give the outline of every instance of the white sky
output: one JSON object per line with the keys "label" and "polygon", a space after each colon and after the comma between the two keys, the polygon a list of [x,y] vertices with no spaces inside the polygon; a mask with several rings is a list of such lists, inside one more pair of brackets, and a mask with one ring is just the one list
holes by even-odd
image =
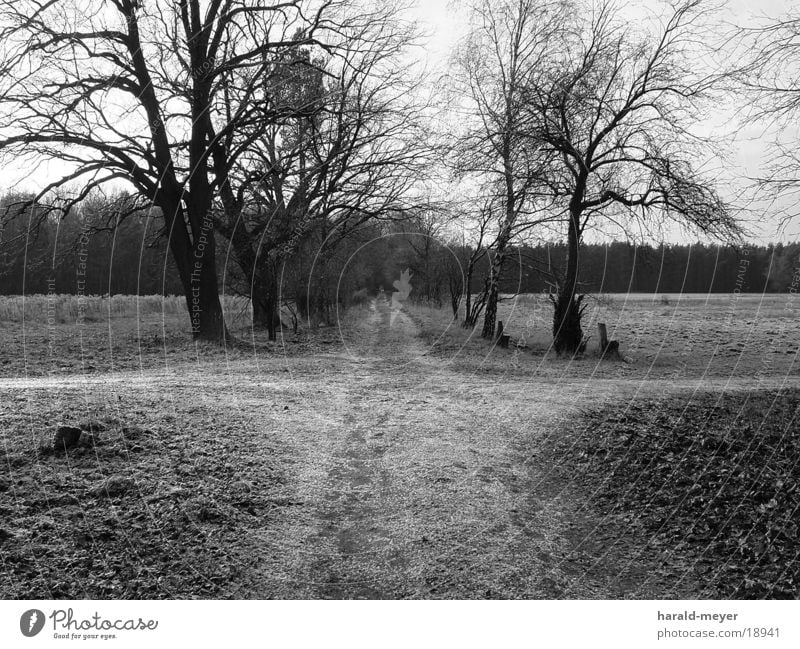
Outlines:
{"label": "white sky", "polygon": [[[445,70],[453,47],[468,29],[468,17],[467,4],[453,0],[417,0],[412,12],[425,36],[422,48],[418,48],[418,54],[432,73]],[[762,162],[769,150],[769,133],[764,133],[758,128],[743,129],[734,139],[729,160],[734,165],[733,176],[742,178],[758,174]],[[755,24],[759,17],[777,17],[793,5],[793,0],[721,0],[722,8],[719,13],[720,20],[744,25]],[[43,164],[36,169],[24,168],[11,164],[0,170],[0,189],[15,189],[32,190],[57,174],[60,166]],[[766,213],[763,224],[750,226],[759,242],[796,240],[800,239],[800,218],[783,230],[779,230],[777,218],[772,214]],[[654,11],[664,4],[654,0],[631,0],[620,3],[633,20],[644,11]],[[736,185],[746,182],[737,180]]]}
{"label": "white sky", "polygon": [[[428,58],[430,68],[445,67],[452,48],[468,31],[468,4],[457,0],[416,0],[417,18],[423,31],[429,34],[425,46],[425,54]],[[727,161],[733,167],[724,172],[733,184],[739,186],[747,182],[746,178],[758,176],[763,162],[769,151],[770,133],[757,126],[740,129],[732,124],[726,124],[726,128],[733,134]],[[728,23],[743,26],[755,26],[766,19],[775,18],[784,14],[800,0],[717,0],[720,8],[714,17],[719,19],[721,29]],[[763,223],[747,224],[757,242],[800,240],[800,217],[782,229],[773,211],[764,206]],[[623,13],[629,15],[632,22],[648,13],[663,11],[664,3],[657,0],[620,0],[619,4]],[[674,232],[669,238],[683,239],[680,233]],[[800,148],[800,129],[797,142]],[[720,109],[722,114],[729,106]]]}

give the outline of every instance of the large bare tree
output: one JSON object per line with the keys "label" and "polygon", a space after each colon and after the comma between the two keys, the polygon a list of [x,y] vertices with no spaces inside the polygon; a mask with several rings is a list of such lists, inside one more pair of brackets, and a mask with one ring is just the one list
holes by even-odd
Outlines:
{"label": "large bare tree", "polygon": [[[167,3],[151,0],[4,0],[0,2],[0,151],[3,163],[20,159],[61,161],[63,172],[58,178],[44,180],[34,202],[65,212],[100,185],[124,180],[135,188],[142,201],[157,208],[182,282],[194,337],[216,341],[225,339],[226,330],[218,292],[213,213],[221,193],[231,188],[234,167],[249,148],[241,130],[268,127],[285,110],[264,82],[286,50],[302,45],[323,45],[318,35],[339,30],[335,1],[181,0]],[[227,93],[232,75],[238,83],[238,98]],[[72,188],[70,195],[55,199],[54,189]]]}
{"label": "large bare tree", "polygon": [[703,72],[702,0],[684,0],[667,6],[667,14],[656,21],[644,21],[637,33],[631,31],[629,21],[623,20],[613,3],[603,1],[574,5],[564,29],[554,32],[548,55],[529,77],[524,97],[530,135],[546,153],[547,163],[540,181],[567,208],[566,227],[568,254],[565,270],[560,274],[554,304],[554,347],[560,354],[579,351],[583,337],[581,325],[582,304],[578,289],[580,243],[586,230],[615,219],[635,219],[647,226],[667,219],[725,240],[737,236],[739,229],[728,205],[715,190],[713,180],[697,171],[700,164],[711,156],[709,141],[695,125],[704,117],[701,108],[717,77]]}
{"label": "large bare tree", "polygon": [[[420,79],[409,66],[408,47],[414,43],[415,27],[400,19],[400,7],[376,4],[364,14],[351,13],[325,51],[301,45],[286,53],[269,82],[286,115],[264,130],[258,124],[248,138],[248,154],[240,156],[234,170],[239,192],[223,191],[224,210],[218,218],[218,230],[230,241],[230,250],[245,278],[245,293],[252,297],[254,322],[268,327],[270,338],[275,338],[279,295],[278,278],[282,264],[302,245],[315,244],[318,271],[338,243],[368,221],[405,218],[415,215],[428,201],[418,182],[426,166],[432,163],[423,120],[425,107],[419,88]],[[231,94],[237,93],[239,84],[231,83]],[[314,301],[311,289],[305,298]]]}

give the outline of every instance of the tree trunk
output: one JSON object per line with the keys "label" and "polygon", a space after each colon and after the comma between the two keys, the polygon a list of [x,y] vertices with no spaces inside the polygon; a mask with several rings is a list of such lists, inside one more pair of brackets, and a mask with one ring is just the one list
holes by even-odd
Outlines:
{"label": "tree trunk", "polygon": [[462,290],[450,290],[450,298],[451,308],[453,316],[453,320],[457,321],[458,319],[459,310],[462,293]]}
{"label": "tree trunk", "polygon": [[498,279],[493,270],[488,282],[486,306],[485,308],[483,329],[481,334],[484,339],[490,339],[494,338],[495,327],[497,314],[498,290]]}
{"label": "tree trunk", "polygon": [[[495,257],[491,260],[489,281],[487,289],[487,300],[482,333],[482,338],[490,340],[494,338],[497,313],[498,291],[498,286],[508,244],[511,238],[512,229],[516,221],[516,196],[514,182],[511,136],[514,122],[511,107],[511,97],[506,95],[506,132],[503,138],[503,149],[502,156],[504,168],[505,194],[505,217],[497,239]],[[511,82],[513,91],[513,78]]]}
{"label": "tree trunk", "polygon": [[481,293],[476,297],[475,301],[471,301],[471,295],[469,296],[470,300],[468,300],[469,308],[466,313],[463,325],[466,328],[471,329],[475,327],[478,318],[483,311],[486,305],[488,293],[489,277],[484,278],[484,287]]}
{"label": "tree trunk", "polygon": [[465,288],[465,317],[463,323],[463,327],[467,328],[475,325],[472,316],[472,305],[471,282],[471,272]]}
{"label": "tree trunk", "polygon": [[215,249],[215,226],[212,214],[213,194],[206,165],[206,138],[208,126],[209,84],[200,76],[195,80],[190,99],[192,116],[191,137],[189,145],[189,165],[194,171],[190,176],[188,186],[189,191],[185,198],[188,220],[192,235],[191,258],[192,269],[190,277],[191,290],[190,313],[194,338],[219,343],[226,342],[227,333],[219,297]]}
{"label": "tree trunk", "polygon": [[251,290],[253,317],[252,324],[254,328],[266,328],[268,332],[268,339],[272,341],[277,340],[277,333],[281,325],[279,311],[279,293],[277,283],[277,274],[272,262],[268,259],[262,258],[259,270],[254,274]]}
{"label": "tree trunk", "polygon": [[252,302],[252,327],[259,329],[266,329],[268,332],[268,339],[273,341],[277,339],[277,333],[280,328],[280,318],[278,313],[277,302],[272,296],[262,294],[257,297],[254,295]]}
{"label": "tree trunk", "polygon": [[267,320],[268,339],[271,341],[277,340],[277,333],[280,329],[281,324],[278,309],[277,297],[275,293],[271,293],[266,300],[266,311],[265,315]]}
{"label": "tree trunk", "polygon": [[467,266],[464,288],[465,316],[462,326],[465,328],[474,328],[478,318],[483,309],[485,302],[485,297],[480,297],[477,304],[473,304],[472,287],[475,268],[478,262],[485,254],[479,241],[479,244],[470,256]]}
{"label": "tree trunk", "polygon": [[194,246],[190,245],[185,229],[170,234],[169,243],[180,276],[189,315],[192,335],[195,340],[204,340],[223,344],[228,337],[219,295],[216,267],[213,228],[210,227],[201,234]]}
{"label": "tree trunk", "polygon": [[580,300],[576,297],[578,270],[578,260],[580,243],[578,229],[580,221],[580,213],[575,210],[571,211],[568,234],[567,267],[563,282],[559,285],[557,298],[555,304],[553,323],[554,347],[558,354],[568,354],[573,355],[579,351],[583,338],[583,333],[581,327],[581,313]]}
{"label": "tree trunk", "polygon": [[194,339],[208,341],[221,344],[227,340],[228,336],[216,281],[216,269],[212,267],[213,276],[201,281],[196,292],[193,287],[190,301],[190,313],[192,325],[192,332]]}
{"label": "tree trunk", "polygon": [[514,214],[508,214],[503,229],[498,237],[495,258],[491,260],[490,273],[487,284],[487,296],[482,333],[482,338],[490,340],[494,338],[497,313],[497,306],[499,294],[499,280],[502,270],[508,245],[511,235],[511,228],[513,224]]}
{"label": "tree trunk", "polygon": [[464,293],[465,313],[465,317],[462,326],[466,328],[474,325],[474,322],[470,322],[472,307],[472,295],[471,291],[472,287],[472,282],[477,255],[479,251],[479,246],[475,251],[471,253],[467,266],[463,289]]}

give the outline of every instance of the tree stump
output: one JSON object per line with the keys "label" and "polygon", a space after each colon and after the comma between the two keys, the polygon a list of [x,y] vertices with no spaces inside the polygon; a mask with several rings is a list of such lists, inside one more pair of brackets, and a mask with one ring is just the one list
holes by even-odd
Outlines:
{"label": "tree stump", "polygon": [[615,340],[608,341],[606,323],[598,323],[598,331],[600,338],[600,346],[601,358],[606,359],[612,358],[616,359],[620,359],[619,348],[619,342]]}
{"label": "tree stump", "polygon": [[607,331],[606,324],[604,323],[598,322],[598,331],[600,339],[600,347],[601,351],[605,350],[608,344]]}
{"label": "tree stump", "polygon": [[613,340],[609,341],[604,352],[603,357],[606,358],[613,358],[618,359],[620,358],[619,349],[619,341]]}
{"label": "tree stump", "polygon": [[79,428],[68,426],[61,426],[56,431],[53,442],[53,449],[56,451],[65,451],[70,448],[77,446],[82,432],[81,428]]}
{"label": "tree stump", "polygon": [[510,339],[510,335],[504,334],[504,326],[503,321],[498,321],[497,326],[497,336],[498,346],[502,348],[508,348]]}

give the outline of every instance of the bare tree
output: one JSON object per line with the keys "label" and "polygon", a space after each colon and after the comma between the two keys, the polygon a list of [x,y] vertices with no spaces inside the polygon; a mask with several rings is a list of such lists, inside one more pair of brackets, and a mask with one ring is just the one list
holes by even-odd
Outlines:
{"label": "bare tree", "polygon": [[726,78],[734,81],[732,89],[746,97],[746,105],[741,114],[746,124],[759,125],[770,133],[773,139],[763,173],[755,179],[760,194],[783,215],[785,221],[797,217],[797,199],[800,192],[800,153],[798,149],[797,123],[800,118],[800,82],[797,71],[800,64],[800,10],[791,6],[782,16],[767,20],[753,21],[750,25],[737,27],[725,51],[729,55]]}
{"label": "bare tree", "polygon": [[472,289],[477,266],[487,254],[492,245],[490,238],[489,231],[492,220],[492,199],[490,198],[484,201],[474,221],[475,229],[471,251],[466,263],[464,275],[464,292],[465,314],[462,326],[470,329],[474,328],[486,304],[489,289],[488,282],[485,277],[483,289],[473,298]]}
{"label": "bare tree", "polygon": [[443,276],[446,280],[449,298],[454,321],[458,321],[461,304],[472,300],[467,283],[473,277],[477,249],[467,245],[463,236],[459,238],[451,236],[444,244],[440,252],[439,267]]}
{"label": "bare tree", "polygon": [[[323,45],[316,35],[337,30],[336,5],[332,0],[315,3],[297,0],[276,3],[259,0],[179,0],[169,3],[144,0],[109,0],[105,2],[81,2],[77,0],[1,0],[0,113],[0,151],[4,159],[59,160],[65,170],[62,176],[48,182],[33,200],[65,214],[95,188],[121,179],[134,187],[142,202],[157,207],[181,278],[194,337],[216,341],[225,340],[226,330],[218,292],[213,215],[221,193],[234,190],[231,172],[249,148],[242,129],[251,134],[254,125],[265,127],[280,117],[284,109],[263,83],[284,51],[302,45]],[[56,200],[52,191],[69,186],[78,187],[69,197]],[[231,76],[238,82],[239,100],[227,93]]]}
{"label": "bare tree", "polygon": [[702,57],[700,32],[701,0],[684,0],[674,5],[657,29],[642,37],[635,37],[609,1],[577,6],[564,29],[553,32],[548,55],[528,78],[525,99],[530,135],[548,155],[541,183],[548,185],[553,197],[568,207],[566,219],[568,258],[554,297],[553,344],[558,353],[574,353],[581,348],[583,333],[581,328],[582,296],[578,295],[579,252],[584,231],[610,219],[638,219],[647,226],[649,219],[668,219],[720,238],[736,237],[740,231],[730,209],[713,188],[713,183],[696,171],[696,162],[709,158],[708,140],[692,132],[692,125],[702,117],[700,106],[715,79],[696,68]]}
{"label": "bare tree", "polygon": [[539,173],[534,173],[534,168],[541,164],[537,142],[529,137],[523,91],[532,72],[546,54],[554,33],[561,27],[563,8],[559,3],[534,0],[479,0],[472,8],[473,29],[457,53],[454,79],[461,92],[466,108],[472,115],[470,126],[456,146],[457,167],[461,174],[475,179],[484,195],[496,199],[490,203],[499,207],[497,230],[486,286],[483,338],[493,338],[495,330],[499,283],[508,248],[518,227],[545,218],[537,188]]}
{"label": "bare tree", "polygon": [[[237,179],[238,192],[223,190],[225,210],[218,212],[217,229],[230,243],[230,249],[246,279],[245,293],[252,298],[254,323],[266,325],[271,339],[275,337],[279,299],[278,274],[283,263],[303,244],[313,242],[316,247],[316,270],[322,269],[336,245],[368,221],[397,219],[415,215],[427,201],[417,184],[424,168],[431,162],[418,90],[419,78],[408,66],[407,48],[415,41],[415,27],[400,20],[400,5],[375,5],[365,13],[348,12],[334,39],[327,38],[326,52],[311,46],[297,45],[274,64],[266,92],[275,97],[286,116],[263,128],[258,123],[246,130],[247,153],[239,157],[232,173]],[[231,76],[228,91],[229,95],[242,94],[241,84]],[[300,299],[314,300],[312,289]]]}

